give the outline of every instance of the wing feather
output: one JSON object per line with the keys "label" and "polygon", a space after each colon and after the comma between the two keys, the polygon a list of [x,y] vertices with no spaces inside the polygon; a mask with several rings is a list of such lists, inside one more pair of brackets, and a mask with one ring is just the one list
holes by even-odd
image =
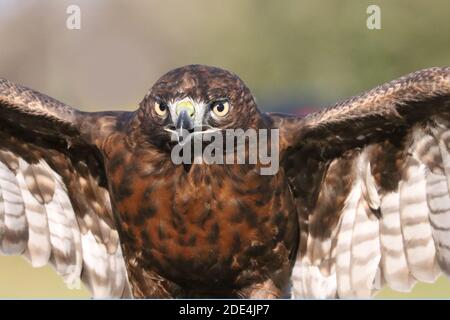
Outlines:
{"label": "wing feather", "polygon": [[28,164],[21,158],[19,162],[21,170],[17,170],[17,179],[20,186],[25,207],[26,218],[29,225],[27,250],[26,255],[33,267],[42,267],[48,263],[51,255],[51,248],[50,237],[48,231],[47,213],[44,204],[35,197],[32,194],[29,190],[22,170],[27,170]]}
{"label": "wing feather", "polygon": [[28,238],[28,228],[25,216],[25,210],[19,186],[15,176],[3,162],[0,162],[0,181],[2,197],[2,205],[4,212],[3,222],[4,226],[3,232],[0,233],[0,251],[4,254],[9,255],[16,254],[20,254],[25,250]]}
{"label": "wing feather", "polygon": [[408,292],[412,288],[416,280],[412,277],[410,267],[407,258],[404,245],[404,240],[402,232],[402,224],[400,216],[400,205],[399,193],[396,191],[387,193],[382,199],[381,210],[383,217],[380,221],[380,233],[381,257],[381,264],[385,281],[392,289],[404,292]]}
{"label": "wing feather", "polygon": [[411,157],[407,163],[405,180],[400,182],[400,216],[402,231],[402,235],[404,239],[406,256],[411,273],[417,280],[425,282],[434,282],[440,274],[436,259],[436,250],[432,235],[429,218],[430,211],[427,204],[426,175],[426,167]]}
{"label": "wing feather", "polygon": [[337,243],[336,262],[336,271],[337,289],[338,295],[343,297],[348,296],[354,296],[355,294],[352,284],[351,277],[351,262],[352,244],[354,225],[355,225],[356,213],[362,193],[360,185],[360,181],[356,181],[350,194],[346,201],[346,204],[342,213],[342,220],[340,225]]}
{"label": "wing feather", "polygon": [[[371,295],[384,284],[398,291],[410,291],[417,281],[432,282],[443,272],[450,276],[450,67],[421,70],[380,86],[322,111],[303,118],[272,115],[273,126],[280,128],[282,155],[290,160],[283,162],[293,190],[311,190],[309,198],[300,192],[295,193],[296,203],[302,203],[306,210],[300,206],[302,221],[326,209],[329,218],[318,220],[316,224],[302,224],[300,249],[295,268],[297,274],[306,274],[300,269],[313,270],[315,266],[324,278],[333,279],[333,272],[319,268],[325,261],[330,264],[330,257],[335,260],[335,269],[337,293],[338,297],[365,297]],[[336,181],[321,179],[321,175],[327,176],[333,168],[328,162],[346,169],[339,174],[343,177],[350,177],[351,187],[346,189]],[[318,228],[322,228],[320,243],[328,243],[337,237],[336,253],[332,256],[331,249],[317,250],[317,242],[312,241]],[[296,290],[304,296],[322,296],[329,292],[320,285],[311,289],[312,282],[306,282],[308,290]],[[304,172],[315,160],[317,168],[326,167],[325,172]],[[306,276],[293,279],[294,287],[305,288]],[[324,192],[333,188],[340,196],[320,198]],[[350,152],[356,152],[359,156],[351,158],[353,165],[341,166],[350,160],[345,155]],[[339,205],[341,196],[345,196],[345,206]],[[314,252],[314,259],[307,258]],[[311,200],[311,194],[318,196]]]}
{"label": "wing feather", "polygon": [[[50,264],[70,287],[77,287],[81,279],[96,297],[119,297],[131,295],[119,238],[114,222],[108,189],[103,170],[103,163],[96,146],[84,139],[92,134],[89,124],[82,126],[83,121],[92,121],[91,116],[82,113],[40,93],[12,83],[0,78],[0,254],[21,254],[30,261],[32,266],[37,267]],[[108,113],[108,119],[112,121],[116,118],[112,113]]]}

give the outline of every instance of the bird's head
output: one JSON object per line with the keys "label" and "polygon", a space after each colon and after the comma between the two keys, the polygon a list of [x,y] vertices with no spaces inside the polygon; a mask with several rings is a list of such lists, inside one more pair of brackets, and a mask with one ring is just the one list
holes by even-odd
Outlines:
{"label": "bird's head", "polygon": [[153,136],[158,135],[158,140],[171,139],[175,135],[180,141],[184,138],[182,134],[187,132],[191,134],[196,135],[220,131],[226,129],[239,129],[258,128],[262,116],[258,110],[253,96],[248,88],[240,78],[231,72],[215,67],[200,65],[189,65],[172,70],[161,77],[153,86],[140,104],[139,114],[143,131]]}

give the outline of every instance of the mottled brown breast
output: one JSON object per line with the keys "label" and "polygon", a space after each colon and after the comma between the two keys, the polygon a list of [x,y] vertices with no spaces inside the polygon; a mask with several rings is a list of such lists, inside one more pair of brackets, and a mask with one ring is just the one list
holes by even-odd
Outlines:
{"label": "mottled brown breast", "polygon": [[[298,235],[296,214],[290,191],[282,171],[274,176],[261,176],[253,166],[237,165],[192,165],[189,171],[171,162],[169,153],[144,145],[131,152],[121,136],[117,135],[110,141],[114,149],[110,150],[105,168],[109,173],[113,199],[117,210],[126,259],[131,259],[133,265],[154,277],[167,279],[186,292],[204,291],[210,293],[229,292],[240,289],[269,277],[274,278],[282,288],[286,285],[295,253]],[[140,292],[146,295],[153,290],[144,288],[143,279],[139,280]]]}

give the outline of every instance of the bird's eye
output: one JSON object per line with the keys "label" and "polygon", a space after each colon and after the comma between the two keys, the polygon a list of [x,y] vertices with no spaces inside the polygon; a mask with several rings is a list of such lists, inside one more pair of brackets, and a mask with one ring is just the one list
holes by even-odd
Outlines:
{"label": "bird's eye", "polygon": [[227,115],[229,111],[229,103],[226,101],[217,101],[213,103],[212,102],[211,108],[215,115],[220,116],[218,117],[223,117]]}
{"label": "bird's eye", "polygon": [[165,117],[168,111],[168,108],[166,104],[159,102],[155,102],[155,111],[159,117]]}

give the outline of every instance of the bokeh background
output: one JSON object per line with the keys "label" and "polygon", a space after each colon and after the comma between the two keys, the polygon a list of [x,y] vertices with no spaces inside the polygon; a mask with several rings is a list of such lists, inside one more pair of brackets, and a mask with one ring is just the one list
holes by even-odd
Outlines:
{"label": "bokeh background", "polygon": [[[0,76],[36,89],[83,110],[134,109],[152,84],[165,72],[181,65],[197,63],[219,66],[234,71],[249,85],[262,109],[304,114],[333,103],[409,72],[426,67],[450,65],[450,1],[345,1],[290,1],[238,0],[218,1],[196,0],[187,1],[91,0],[36,0],[32,1],[0,0]],[[87,298],[87,290],[69,290],[51,268],[32,269],[21,257],[0,257],[0,298]],[[400,294],[384,289],[377,298],[450,298],[450,282],[442,276],[436,284],[418,284],[410,294]],[[81,30],[67,30],[66,25],[66,9],[71,3],[81,7]],[[372,3],[381,7],[381,30],[370,30],[366,28],[367,8]]]}

